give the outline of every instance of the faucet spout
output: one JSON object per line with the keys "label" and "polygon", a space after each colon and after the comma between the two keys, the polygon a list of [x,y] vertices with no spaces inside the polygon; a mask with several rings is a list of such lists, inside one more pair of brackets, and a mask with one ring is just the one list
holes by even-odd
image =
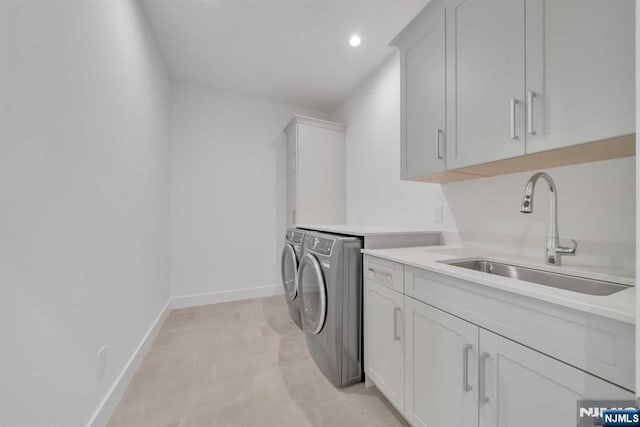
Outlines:
{"label": "faucet spout", "polygon": [[547,173],[539,172],[532,175],[526,183],[525,190],[520,209],[521,213],[529,214],[533,212],[533,207],[534,193],[537,182],[541,178],[547,183],[549,191],[549,204],[550,208],[549,223],[549,230],[547,238],[546,251],[546,261],[548,264],[561,265],[560,255],[572,255],[576,253],[577,245],[577,241],[573,240],[573,247],[564,247],[560,246],[558,231],[557,212],[557,191],[556,186],[552,178]]}

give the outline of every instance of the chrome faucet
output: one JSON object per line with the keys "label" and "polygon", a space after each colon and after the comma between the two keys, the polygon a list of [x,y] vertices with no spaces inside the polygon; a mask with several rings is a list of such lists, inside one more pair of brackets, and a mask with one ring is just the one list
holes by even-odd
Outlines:
{"label": "chrome faucet", "polygon": [[546,264],[561,265],[561,255],[575,255],[577,247],[577,242],[572,239],[573,247],[561,247],[558,235],[557,212],[557,195],[555,183],[549,175],[543,172],[538,172],[531,176],[527,182],[520,211],[522,213],[528,214],[533,212],[533,199],[535,186],[539,178],[543,178],[547,182],[549,189],[550,215],[549,222],[549,233],[547,237],[546,252]]}

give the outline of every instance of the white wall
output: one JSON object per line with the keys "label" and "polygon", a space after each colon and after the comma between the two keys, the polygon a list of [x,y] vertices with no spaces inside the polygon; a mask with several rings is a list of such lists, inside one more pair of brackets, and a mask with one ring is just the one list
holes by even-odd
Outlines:
{"label": "white wall", "polygon": [[[387,225],[420,226],[432,229],[456,229],[439,185],[435,184],[400,181],[400,73],[399,54],[395,53],[386,61],[347,99],[331,113],[331,118],[347,125],[346,149],[347,167],[347,222],[351,224],[364,225]],[[442,224],[436,221],[435,210],[443,205],[444,215]]]}
{"label": "white wall", "polygon": [[[171,140],[172,234],[172,287],[174,296],[196,295],[274,286],[274,291],[279,291],[279,260],[286,224],[286,186],[284,130],[294,112],[318,115],[289,106],[205,87],[176,82],[172,86]],[[198,298],[194,302],[212,301],[216,299]]]}
{"label": "white wall", "polygon": [[[557,185],[559,234],[562,244],[568,244],[568,239],[576,239],[579,245],[576,257],[566,256],[562,258],[563,265],[582,265],[605,269],[614,268],[618,273],[633,276],[635,267],[635,158],[625,158],[586,164],[547,169]],[[544,181],[538,181],[534,197],[534,213],[526,215],[519,212],[525,184],[533,171],[447,184],[442,186],[462,239],[468,244],[479,244],[499,247],[506,246],[520,255],[530,256],[543,260],[549,221],[549,192]]]}
{"label": "white wall", "polygon": [[[640,84],[637,83],[640,82],[640,25],[637,24],[640,22],[640,1],[636,0],[636,135],[640,135]],[[640,403],[640,292],[636,292],[636,395],[638,398],[638,403]],[[638,242],[640,242],[640,177],[636,173],[636,191],[635,195],[636,205],[636,265],[640,265],[640,250],[638,250]],[[636,153],[640,153],[640,144],[636,138]],[[640,283],[640,271],[636,271],[636,283]],[[640,161],[636,154],[636,170],[640,165]]]}
{"label": "white wall", "polygon": [[[0,220],[3,299],[6,304],[2,325],[6,330],[2,340],[3,368],[0,426],[80,426],[86,424],[169,297],[169,176],[167,131],[168,115],[168,80],[135,0],[3,0],[0,4],[1,101]],[[106,374],[98,380],[96,351],[104,344],[108,345]]]}

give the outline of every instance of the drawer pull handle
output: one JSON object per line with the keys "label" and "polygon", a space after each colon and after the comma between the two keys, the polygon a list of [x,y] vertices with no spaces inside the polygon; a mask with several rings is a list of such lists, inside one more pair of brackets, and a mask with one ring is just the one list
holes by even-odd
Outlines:
{"label": "drawer pull handle", "polygon": [[527,92],[527,131],[529,135],[535,135],[536,133],[534,129],[533,119],[533,107],[534,97],[537,95],[532,91]]}
{"label": "drawer pull handle", "polygon": [[472,390],[472,386],[468,383],[468,375],[469,351],[474,347],[470,344],[464,344],[463,347],[463,391],[468,392]]}
{"label": "drawer pull handle", "polygon": [[398,332],[398,314],[401,314],[401,308],[399,307],[395,307],[394,310],[394,340],[398,342],[401,338],[401,337]]}
{"label": "drawer pull handle", "polygon": [[388,272],[383,272],[378,270],[373,267],[369,267],[368,270],[374,274],[377,275],[381,275],[387,277],[392,278],[392,274]]}
{"label": "drawer pull handle", "polygon": [[481,404],[489,402],[489,398],[486,394],[486,361],[490,356],[488,352],[484,352],[480,354],[479,363],[479,401]]}
{"label": "drawer pull handle", "polygon": [[516,105],[520,102],[516,99],[511,97],[510,102],[510,138],[513,140],[518,140],[518,136],[516,134]]}

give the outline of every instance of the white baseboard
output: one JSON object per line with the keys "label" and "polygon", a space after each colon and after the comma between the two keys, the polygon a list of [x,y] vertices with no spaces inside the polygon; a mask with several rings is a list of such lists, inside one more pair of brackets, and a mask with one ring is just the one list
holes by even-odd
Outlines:
{"label": "white baseboard", "polygon": [[171,308],[171,298],[170,298],[154,321],[151,326],[134,352],[98,407],[96,411],[87,425],[89,427],[99,427],[106,426],[114,411],[124,394],[128,385],[136,372],[159,331]]}
{"label": "white baseboard", "polygon": [[219,291],[215,292],[200,294],[196,294],[181,296],[174,296],[172,299],[171,309],[182,308],[213,304],[232,301],[272,296],[283,294],[283,286],[278,284],[268,286],[249,288],[238,290]]}
{"label": "white baseboard", "polygon": [[221,291],[209,293],[181,296],[170,298],[154,321],[138,346],[100,404],[87,425],[89,427],[99,427],[106,426],[115,409],[125,393],[126,389],[145,356],[171,309],[182,308],[255,298],[282,295],[284,291],[281,284],[268,285],[270,286],[249,288],[240,290]]}

